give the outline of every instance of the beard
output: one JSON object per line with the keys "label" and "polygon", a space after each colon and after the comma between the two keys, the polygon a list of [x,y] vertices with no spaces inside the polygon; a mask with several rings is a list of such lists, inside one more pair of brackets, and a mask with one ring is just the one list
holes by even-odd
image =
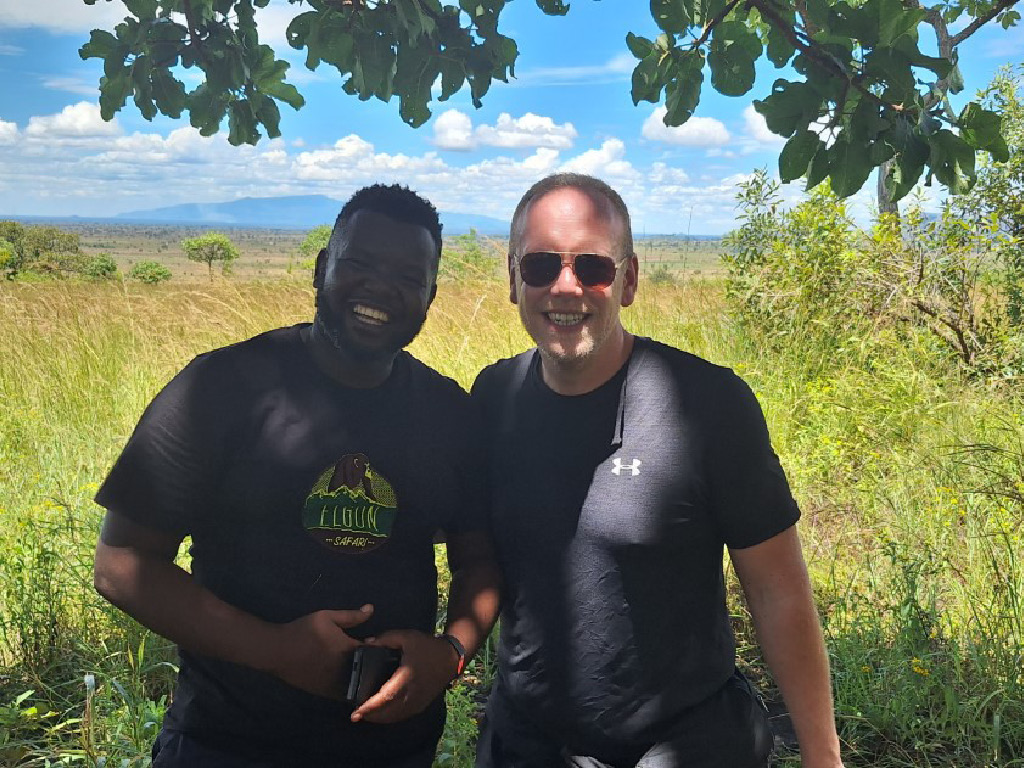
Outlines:
{"label": "beard", "polygon": [[332,309],[328,303],[317,293],[316,312],[314,319],[314,326],[331,344],[339,354],[359,362],[372,362],[391,357],[395,355],[413,341],[420,331],[425,321],[425,317],[403,323],[396,323],[390,328],[388,336],[375,344],[366,344],[351,334],[343,317]]}

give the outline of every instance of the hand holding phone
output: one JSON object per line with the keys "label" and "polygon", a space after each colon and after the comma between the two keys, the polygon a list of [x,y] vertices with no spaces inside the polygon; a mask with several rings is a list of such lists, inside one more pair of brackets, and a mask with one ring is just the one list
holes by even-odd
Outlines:
{"label": "hand holding phone", "polygon": [[399,667],[402,655],[400,651],[382,646],[362,645],[355,649],[352,655],[351,673],[346,698],[347,703],[354,707],[358,707],[378,691]]}

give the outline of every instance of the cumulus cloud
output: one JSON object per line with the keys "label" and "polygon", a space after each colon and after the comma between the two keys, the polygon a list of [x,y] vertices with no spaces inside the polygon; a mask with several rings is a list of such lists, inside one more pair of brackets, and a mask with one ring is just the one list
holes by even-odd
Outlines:
{"label": "cumulus cloud", "polygon": [[625,144],[619,139],[610,139],[605,141],[599,149],[586,151],[562,165],[559,171],[582,173],[591,175],[606,179],[618,177],[624,179],[634,179],[638,174],[631,164],[624,159],[625,151]]}
{"label": "cumulus cloud", "polygon": [[0,28],[42,28],[52,32],[63,34],[76,34],[85,33],[94,28],[109,28],[122,21],[127,14],[127,10],[121,0],[102,1],[90,6],[79,0],[52,0],[29,2],[25,0],[0,0]]}
{"label": "cumulus cloud", "polygon": [[0,146],[12,145],[16,141],[18,134],[18,129],[16,123],[0,120]]}
{"label": "cumulus cloud", "polygon": [[106,122],[101,118],[99,106],[85,101],[65,107],[59,114],[47,116],[35,116],[30,118],[26,131],[27,135],[31,137],[84,138],[117,135],[121,133],[121,129],[116,120]]}
{"label": "cumulus cloud", "polygon": [[663,121],[667,110],[664,106],[659,106],[645,121],[642,128],[642,135],[649,140],[684,146],[699,147],[708,147],[721,146],[729,143],[731,139],[729,132],[721,121],[713,118],[692,117],[683,125],[675,127],[666,126]]}
{"label": "cumulus cloud", "polygon": [[471,118],[463,112],[452,109],[444,112],[436,118],[433,125],[434,135],[433,143],[443,149],[461,151],[468,151],[475,147],[472,122]]}
{"label": "cumulus cloud", "polygon": [[752,105],[748,105],[743,112],[743,116],[745,132],[751,139],[761,144],[779,147],[785,144],[786,138],[773,133],[768,128],[764,118]]}
{"label": "cumulus cloud", "polygon": [[466,151],[482,146],[516,149],[545,147],[555,149],[570,149],[578,134],[572,123],[557,124],[552,119],[529,112],[518,118],[514,118],[508,113],[501,113],[493,126],[481,125],[474,128],[470,117],[459,110],[447,110],[434,121],[434,144],[443,149]]}

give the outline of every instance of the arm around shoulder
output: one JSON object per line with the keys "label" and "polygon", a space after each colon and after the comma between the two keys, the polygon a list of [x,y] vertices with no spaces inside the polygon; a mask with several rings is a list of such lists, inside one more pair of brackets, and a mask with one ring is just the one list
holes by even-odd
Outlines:
{"label": "arm around shoulder", "polygon": [[827,655],[796,528],[792,526],[761,543],[742,549],[730,549],[730,555],[746,597],[764,656],[787,705],[800,744],[802,764],[805,768],[840,768],[842,764],[835,723]]}

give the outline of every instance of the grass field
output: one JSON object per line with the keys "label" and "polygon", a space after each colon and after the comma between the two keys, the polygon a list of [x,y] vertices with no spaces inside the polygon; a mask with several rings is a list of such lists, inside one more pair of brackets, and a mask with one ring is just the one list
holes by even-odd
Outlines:
{"label": "grass field", "polygon": [[[720,282],[682,273],[654,281],[652,266],[626,321],[628,327],[737,369],[757,392],[804,515],[800,525],[832,660],[839,722],[848,766],[1024,766],[1024,574],[1021,531],[1024,514],[1024,403],[1018,390],[960,378],[956,371],[935,361],[927,345],[864,338],[836,355],[797,346],[770,353],[731,317]],[[313,292],[297,279],[188,281],[186,272],[160,286],[50,282],[0,285],[0,360],[0,748],[0,766],[142,766],[170,693],[172,653],[170,647],[103,603],[91,589],[91,556],[102,512],[90,500],[149,399],[192,355],[272,328],[310,318]],[[529,346],[501,279],[445,281],[413,353],[467,387],[483,365]],[[437,764],[470,766],[476,702],[493,669],[485,659],[472,667],[469,682],[451,692],[451,714]],[[733,604],[743,664],[772,693],[741,604]],[[791,754],[781,764],[799,765]]]}

